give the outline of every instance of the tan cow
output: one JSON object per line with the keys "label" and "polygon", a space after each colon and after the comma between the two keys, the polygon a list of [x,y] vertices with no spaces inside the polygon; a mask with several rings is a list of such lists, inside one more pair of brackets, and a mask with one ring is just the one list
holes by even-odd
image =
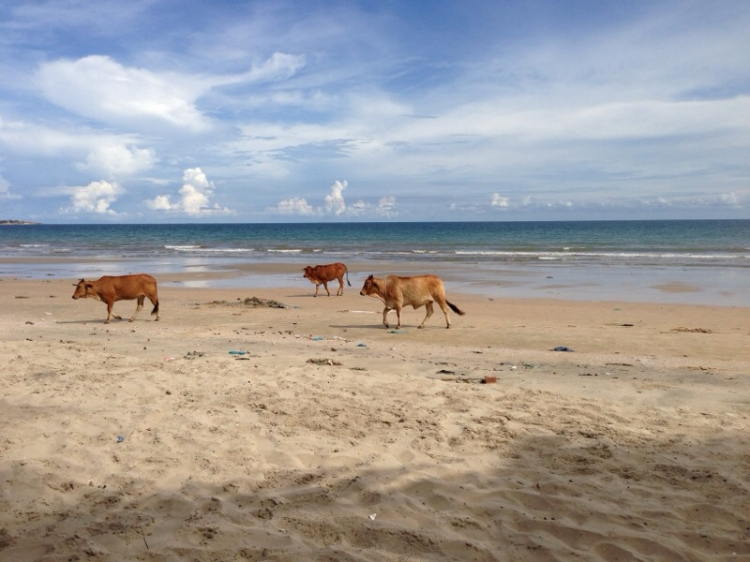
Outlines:
{"label": "tan cow", "polygon": [[323,285],[329,297],[331,295],[327,285],[328,281],[339,280],[339,288],[337,291],[337,296],[343,295],[344,285],[343,280],[345,273],[348,286],[351,286],[348,276],[348,270],[345,264],[336,261],[336,263],[325,265],[307,266],[303,269],[304,273],[303,277],[311,281],[316,287],[314,296],[317,297],[319,286]]}
{"label": "tan cow", "polygon": [[421,329],[433,313],[433,302],[437,302],[444,313],[447,324],[446,328],[450,328],[451,324],[448,311],[449,306],[456,314],[462,315],[466,314],[453,304],[447,301],[443,281],[436,275],[425,275],[409,277],[401,277],[389,274],[384,280],[370,275],[366,280],[359,295],[370,296],[383,300],[385,307],[383,313],[383,323],[388,329],[387,315],[390,310],[396,309],[398,323],[397,328],[401,328],[401,308],[411,305],[415,310],[424,305],[426,305],[426,316],[418,328]]}
{"label": "tan cow", "polygon": [[109,323],[111,316],[119,320],[123,318],[112,314],[112,309],[115,301],[137,299],[137,308],[129,321],[133,322],[136,316],[142,309],[146,296],[154,306],[151,314],[156,316],[156,320],[159,321],[159,304],[156,281],[152,276],[145,274],[134,274],[121,276],[104,276],[95,281],[88,281],[81,279],[76,286],[76,289],[72,298],[76,300],[80,298],[90,298],[107,303],[107,317],[104,324]]}

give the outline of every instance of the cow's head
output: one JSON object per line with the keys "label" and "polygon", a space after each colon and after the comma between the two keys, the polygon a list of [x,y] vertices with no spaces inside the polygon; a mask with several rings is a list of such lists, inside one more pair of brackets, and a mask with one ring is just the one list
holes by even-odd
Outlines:
{"label": "cow's head", "polygon": [[374,275],[370,275],[366,280],[360,293],[361,296],[377,296],[379,292],[376,284],[376,280]]}
{"label": "cow's head", "polygon": [[314,269],[312,266],[307,266],[303,269],[304,273],[303,277],[309,279],[311,279],[312,275],[313,275]]}
{"label": "cow's head", "polygon": [[87,296],[88,292],[92,285],[88,283],[82,278],[75,286],[76,288],[72,298],[76,300],[80,298],[84,298]]}

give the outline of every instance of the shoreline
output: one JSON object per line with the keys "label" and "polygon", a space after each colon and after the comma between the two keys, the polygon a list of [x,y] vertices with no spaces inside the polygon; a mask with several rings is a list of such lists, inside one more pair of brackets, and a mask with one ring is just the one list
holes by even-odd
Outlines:
{"label": "shoreline", "polygon": [[[734,269],[717,271],[703,267],[688,268],[589,266],[544,263],[531,265],[468,264],[442,261],[386,262],[352,260],[347,262],[353,285],[361,284],[369,273],[407,275],[431,273],[441,276],[449,290],[493,298],[537,298],[578,301],[615,301],[663,304],[698,304],[710,306],[750,307],[750,292],[746,287],[746,271]],[[41,258],[0,258],[0,279],[97,278],[101,276],[145,272],[172,283],[182,282],[183,286],[213,289],[270,288],[282,286],[304,286],[306,282],[301,275],[303,266],[313,263],[303,258],[281,260],[241,261],[234,259],[99,259]]]}

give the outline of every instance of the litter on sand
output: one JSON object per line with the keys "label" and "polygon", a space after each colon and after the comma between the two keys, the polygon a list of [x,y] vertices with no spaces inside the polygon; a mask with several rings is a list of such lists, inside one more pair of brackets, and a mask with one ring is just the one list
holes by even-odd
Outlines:
{"label": "litter on sand", "polygon": [[573,349],[570,348],[565,346],[557,346],[559,347],[555,347],[552,351],[561,352],[573,352]]}

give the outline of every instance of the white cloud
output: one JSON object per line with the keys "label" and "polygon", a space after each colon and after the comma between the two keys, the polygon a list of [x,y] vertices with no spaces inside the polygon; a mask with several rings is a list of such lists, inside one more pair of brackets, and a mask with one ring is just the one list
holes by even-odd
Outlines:
{"label": "white cloud", "polygon": [[632,199],[618,199],[614,202],[620,206],[675,209],[696,209],[723,208],[729,207],[733,209],[743,209],[750,199],[750,192],[744,193],[729,192],[715,195],[711,194],[647,197]]}
{"label": "white cloud", "polygon": [[62,59],[42,64],[38,69],[36,80],[46,98],[57,105],[81,115],[103,121],[129,125],[134,119],[144,123],[156,119],[178,127],[197,132],[209,129],[212,121],[196,107],[197,100],[216,87],[246,82],[258,83],[284,80],[296,74],[305,64],[304,57],[275,52],[270,58],[245,73],[230,75],[186,75],[173,72],[157,72],[143,68],[127,67],[107,56],[92,55],[75,60]]}
{"label": "white cloud", "polygon": [[172,210],[172,205],[170,202],[170,195],[159,195],[152,200],[146,201],[146,205],[153,210],[162,211],[168,211]]}
{"label": "white cloud", "polygon": [[280,201],[275,207],[267,208],[266,211],[273,214],[281,214],[315,216],[324,216],[333,214],[337,216],[358,217],[370,214],[374,216],[391,217],[396,215],[396,199],[392,196],[387,196],[380,198],[376,206],[361,199],[352,204],[347,205],[343,196],[343,191],[348,187],[348,182],[336,180],[330,188],[330,193],[324,197],[324,206],[317,207],[309,204],[305,198],[299,197],[294,197]]}
{"label": "white cloud", "polygon": [[124,191],[116,182],[96,181],[85,186],[73,187],[69,206],[60,210],[64,213],[87,213],[113,215],[118,214],[110,207]]}
{"label": "white cloud", "polygon": [[105,173],[115,177],[134,174],[152,168],[156,161],[153,149],[147,148],[130,147],[115,141],[98,143],[86,158],[85,162],[78,163],[77,167],[82,170]]}
{"label": "white cloud", "polygon": [[368,210],[370,206],[362,200],[359,200],[354,203],[347,206],[347,215],[352,216],[361,216],[365,214]]}
{"label": "white cloud", "polygon": [[726,205],[737,208],[741,207],[738,196],[733,192],[722,194],[719,197],[720,202]]}
{"label": "white cloud", "polygon": [[158,161],[152,148],[140,148],[140,140],[131,135],[116,135],[94,132],[84,127],[79,127],[71,131],[56,129],[23,121],[7,121],[0,118],[0,144],[8,152],[52,159],[60,158],[64,160],[67,167],[72,160],[76,169],[112,178],[135,174],[152,168]]}
{"label": "white cloud", "polygon": [[501,196],[497,193],[493,193],[491,197],[491,206],[494,207],[506,208],[509,207],[510,201],[508,197]]}
{"label": "white cloud", "polygon": [[385,196],[380,199],[375,213],[381,216],[386,216],[391,217],[396,215],[396,200],[394,196]]}
{"label": "white cloud", "polygon": [[195,100],[209,88],[208,84],[189,80],[174,74],[158,74],[145,69],[125,67],[108,57],[93,55],[76,60],[59,60],[42,64],[37,75],[37,80],[44,95],[54,103],[76,113],[104,121],[126,122],[131,119],[159,119],[177,126],[193,130],[202,130],[208,126],[207,120],[194,105]]}
{"label": "white cloud", "polygon": [[183,213],[192,216],[200,216],[218,214],[232,214],[231,210],[216,204],[212,205],[210,200],[213,195],[214,183],[210,182],[199,167],[184,170],[183,178],[183,186],[178,190],[179,200],[172,204],[170,194],[157,196],[153,199],[144,202],[151,210]]}
{"label": "white cloud", "polygon": [[[261,64],[252,68],[248,73],[242,75],[241,80],[247,79],[252,82],[267,82],[287,79],[295,75],[299,70],[305,66],[305,57],[275,52],[268,60]],[[232,81],[240,81],[240,79],[232,79]]]}
{"label": "white cloud", "polygon": [[346,206],[342,191],[348,186],[348,182],[345,180],[342,182],[336,180],[331,187],[331,193],[325,197],[325,208],[328,213],[332,212],[336,215],[342,215],[346,210]]}
{"label": "white cloud", "polygon": [[315,209],[307,203],[306,199],[299,197],[292,198],[280,201],[276,207],[274,208],[267,209],[268,212],[287,215],[313,215],[317,213]]}

